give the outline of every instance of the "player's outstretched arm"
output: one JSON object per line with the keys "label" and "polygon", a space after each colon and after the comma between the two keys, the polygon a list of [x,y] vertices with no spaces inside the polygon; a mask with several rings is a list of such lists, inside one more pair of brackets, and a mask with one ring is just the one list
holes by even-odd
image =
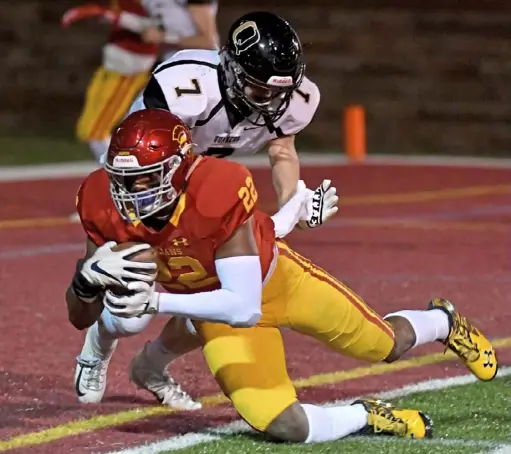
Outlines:
{"label": "player's outstretched arm", "polygon": [[260,259],[249,219],[235,231],[233,235],[217,250],[215,263],[217,274],[221,284],[221,288],[217,290],[187,295],[154,292],[154,287],[144,283],[136,282],[128,284],[128,288],[136,292],[133,297],[118,297],[107,290],[103,301],[106,308],[115,315],[124,316],[135,316],[149,312],[178,316],[198,320],[227,323],[232,326],[246,327],[256,325],[261,315],[262,276]]}
{"label": "player's outstretched arm", "polygon": [[275,139],[269,143],[269,148],[268,152],[270,163],[272,170],[272,177],[273,185],[277,194],[279,207],[281,207],[295,194],[297,185],[299,179],[300,171],[299,159],[295,147],[295,135]]}

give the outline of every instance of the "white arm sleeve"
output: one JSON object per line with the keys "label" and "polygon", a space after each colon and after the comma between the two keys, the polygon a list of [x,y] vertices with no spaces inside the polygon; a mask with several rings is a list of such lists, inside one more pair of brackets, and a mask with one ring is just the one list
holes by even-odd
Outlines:
{"label": "white arm sleeve", "polygon": [[182,295],[166,293],[160,293],[159,300],[159,313],[185,317],[194,320],[200,320],[225,323],[234,326],[244,327],[256,325],[261,316],[262,278],[261,266],[259,256],[240,256],[221,259],[215,261],[217,274],[221,283],[221,289],[208,292],[186,295]]}
{"label": "white arm sleeve", "polygon": [[122,11],[119,16],[118,25],[123,28],[132,32],[140,34],[147,28],[152,25],[152,20],[149,18],[137,15],[126,11]]}

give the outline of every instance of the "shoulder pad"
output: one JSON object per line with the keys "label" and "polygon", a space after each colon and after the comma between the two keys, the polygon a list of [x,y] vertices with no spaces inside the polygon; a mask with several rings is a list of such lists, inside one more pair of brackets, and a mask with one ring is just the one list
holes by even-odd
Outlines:
{"label": "shoulder pad", "polygon": [[255,207],[258,196],[250,171],[245,166],[235,162],[223,160],[216,158],[203,158],[209,160],[197,168],[197,175],[194,175],[198,184],[196,192],[196,205],[198,210],[204,217],[211,218],[222,218],[234,210],[240,210],[240,214],[246,213],[246,218],[250,217]]}
{"label": "shoulder pad", "polygon": [[217,71],[216,64],[206,61],[182,59],[170,59],[156,69],[144,92],[144,101],[147,108],[165,108],[181,118],[188,126],[193,127],[197,120],[207,111],[212,82],[216,84]]}

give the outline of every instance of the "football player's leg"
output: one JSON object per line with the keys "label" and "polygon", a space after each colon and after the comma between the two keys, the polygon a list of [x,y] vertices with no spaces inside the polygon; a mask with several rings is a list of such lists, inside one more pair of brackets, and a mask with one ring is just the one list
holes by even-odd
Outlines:
{"label": "football player's leg", "polygon": [[[490,380],[496,375],[496,365],[495,354],[491,345],[485,337],[456,312],[451,304],[444,300],[433,300],[427,311],[408,310],[389,314],[383,319],[364,303],[362,299],[350,289],[323,270],[293,251],[284,251],[296,265],[304,269],[304,277],[299,289],[288,307],[290,323],[294,329],[309,334],[342,353],[362,360],[392,362],[399,358],[407,351],[417,346],[438,341],[445,343],[459,355],[473,373],[481,379]],[[492,359],[489,366],[488,356]],[[312,306],[309,301],[315,302]]]}
{"label": "football player's leg", "polygon": [[172,378],[168,373],[167,368],[173,361],[200,346],[199,339],[188,330],[185,319],[174,317],[168,321],[160,335],[156,340],[147,343],[144,348],[135,354],[129,366],[129,378],[135,385],[152,393],[160,403],[175,409],[188,410],[193,410],[201,408],[201,404],[193,400]]}
{"label": "football player's leg", "polygon": [[84,106],[77,124],[77,135],[79,139],[89,144],[90,149],[97,161],[107,151],[112,130],[127,110],[131,101],[142,88],[147,79],[147,74],[128,76],[99,67],[93,76],[87,89]]}
{"label": "football player's leg", "polygon": [[[293,289],[287,296],[286,312],[282,322],[294,330],[314,337],[333,349],[347,356],[372,362],[383,361],[391,355],[397,343],[393,326],[382,318],[371,309],[354,293],[326,272],[318,268],[310,261],[283,245],[279,250],[279,262],[273,277],[286,280],[278,286]],[[269,282],[273,286],[275,282]]]}
{"label": "football player's leg", "polygon": [[131,336],[137,334],[146,328],[154,316],[147,314],[140,317],[128,318],[117,317],[103,309],[100,319],[88,329],[81,352],[77,359],[77,365],[75,371],[75,390],[79,401],[83,403],[99,403],[102,399],[106,389],[108,365],[118,343],[118,338]]}
{"label": "football player's leg", "polygon": [[287,373],[283,342],[279,328],[269,327],[235,328],[223,324],[195,323],[203,344],[203,351],[209,367],[226,396],[230,399],[241,417],[255,429],[283,441],[312,443],[337,440],[362,429],[371,423],[371,412],[366,403],[359,402],[351,406],[325,408],[298,402],[294,387]]}
{"label": "football player's leg", "polygon": [[386,315],[384,319],[393,325],[396,332],[408,333],[408,342],[397,349],[389,360],[397,359],[403,353],[410,348],[438,340],[445,344],[447,348],[454,352],[474,375],[481,380],[486,381],[492,380],[497,374],[498,364],[494,348],[488,339],[462,315],[458,312],[450,301],[443,299],[437,298],[430,301],[427,310],[403,310]]}

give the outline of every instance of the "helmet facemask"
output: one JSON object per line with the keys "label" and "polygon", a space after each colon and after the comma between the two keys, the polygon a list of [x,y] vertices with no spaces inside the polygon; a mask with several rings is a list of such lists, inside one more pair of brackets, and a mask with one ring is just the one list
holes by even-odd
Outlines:
{"label": "helmet facemask", "polygon": [[163,209],[173,204],[177,199],[182,191],[175,188],[172,183],[173,177],[183,161],[183,156],[193,144],[186,144],[181,152],[155,164],[140,166],[135,156],[116,156],[111,164],[106,161],[104,165],[110,179],[110,191],[112,199],[121,217],[130,222],[142,220],[156,215]]}
{"label": "helmet facemask", "polygon": [[294,78],[287,76],[272,76],[265,82],[257,79],[249,75],[240,64],[235,61],[228,49],[224,48],[220,53],[222,65],[223,77],[227,94],[233,105],[243,114],[247,111],[260,114],[254,119],[244,115],[247,121],[259,126],[265,126],[268,120],[274,122],[282,117],[289,105],[294,91],[300,86],[304,74],[305,66],[302,62],[297,72],[298,76]]}

